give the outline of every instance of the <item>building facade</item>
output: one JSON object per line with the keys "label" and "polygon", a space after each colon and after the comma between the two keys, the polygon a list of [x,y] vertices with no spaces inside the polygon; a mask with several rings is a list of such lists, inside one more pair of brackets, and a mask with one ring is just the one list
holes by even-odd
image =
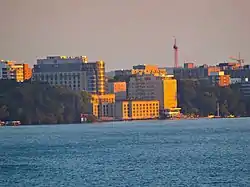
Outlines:
{"label": "building facade", "polygon": [[116,101],[121,100],[126,100],[127,96],[127,89],[126,82],[108,82],[108,93],[115,94],[115,97]]}
{"label": "building facade", "polygon": [[133,75],[136,74],[141,74],[139,75],[146,74],[152,74],[156,76],[164,75],[168,74],[167,73],[165,68],[159,68],[157,67],[159,66],[155,65],[141,64],[143,65],[139,65],[133,66],[133,68],[131,72]]}
{"label": "building facade", "polygon": [[130,79],[128,91],[128,97],[129,99],[150,100],[158,100],[159,102],[160,110],[167,110],[176,109],[177,107],[177,80],[172,77],[165,77],[150,75],[138,75],[135,77],[131,77]]}
{"label": "building facade", "polygon": [[86,56],[73,57],[61,56],[52,56],[45,59],[38,59],[36,65],[34,65],[32,80],[35,81],[40,81],[47,82],[53,85],[61,85],[66,86],[74,90],[84,90],[90,93],[95,94],[105,94],[105,64],[103,61],[89,62]]}
{"label": "building facade", "polygon": [[15,73],[8,64],[2,61],[0,61],[0,80],[7,80],[11,79],[14,80],[16,76],[15,77]]}
{"label": "building facade", "polygon": [[17,82],[22,82],[26,80],[29,80],[31,78],[32,74],[32,70],[29,66],[28,64],[22,63],[16,63],[13,61],[2,61],[0,62],[6,64],[9,69],[10,75],[12,80],[14,76],[14,80],[15,78]]}
{"label": "building facade", "polygon": [[115,107],[114,109],[115,99],[115,94],[106,94],[100,95],[96,94],[92,94],[91,93],[90,98],[88,105],[88,113],[91,114],[100,119],[107,117],[113,118],[114,117]]}
{"label": "building facade", "polygon": [[155,119],[159,117],[159,101],[155,100],[128,100],[126,101],[119,101],[115,103],[115,118],[119,120],[132,120],[151,119]]}
{"label": "building facade", "polygon": [[206,78],[207,79],[212,72],[218,72],[220,71],[220,67],[214,66],[210,66],[204,65],[202,66],[190,68],[175,68],[174,71],[174,77],[179,80],[182,79],[202,79]]}
{"label": "building facade", "polygon": [[12,64],[11,67],[15,72],[16,76],[16,81],[19,82],[24,82],[25,80],[29,80],[32,76],[32,70],[29,66],[28,64]]}

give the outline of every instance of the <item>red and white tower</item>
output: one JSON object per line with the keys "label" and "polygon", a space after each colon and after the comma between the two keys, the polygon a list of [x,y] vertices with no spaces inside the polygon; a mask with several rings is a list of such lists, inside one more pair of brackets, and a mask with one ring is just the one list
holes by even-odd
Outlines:
{"label": "red and white tower", "polygon": [[174,67],[177,68],[178,68],[178,48],[176,43],[176,39],[174,36],[174,43],[173,47],[174,51]]}

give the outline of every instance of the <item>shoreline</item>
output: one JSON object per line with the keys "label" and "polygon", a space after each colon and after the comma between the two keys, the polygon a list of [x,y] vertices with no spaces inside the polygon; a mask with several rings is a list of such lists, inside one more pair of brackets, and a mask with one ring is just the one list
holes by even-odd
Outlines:
{"label": "shoreline", "polygon": [[250,116],[246,116],[248,117],[211,117],[202,117],[178,118],[159,119],[146,119],[124,120],[106,120],[90,122],[82,123],[81,122],[77,123],[65,123],[55,124],[57,123],[51,124],[28,124],[10,125],[1,125],[0,127],[10,127],[27,126],[31,126],[48,125],[63,125],[80,124],[78,125],[85,124],[95,124],[111,122],[123,122],[140,121],[168,121],[187,120],[191,120],[208,119],[232,119],[245,118],[249,118]]}

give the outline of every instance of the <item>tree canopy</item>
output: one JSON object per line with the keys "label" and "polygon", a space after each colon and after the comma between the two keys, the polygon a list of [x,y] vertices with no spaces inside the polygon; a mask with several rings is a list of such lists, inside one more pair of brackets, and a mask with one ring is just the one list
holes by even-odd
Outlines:
{"label": "tree canopy", "polygon": [[178,80],[178,98],[179,106],[181,107],[184,114],[197,114],[202,116],[206,116],[212,114],[216,114],[217,107],[217,103],[219,103],[220,109],[220,115],[225,116],[231,114],[238,116],[250,116],[250,102],[243,97],[241,93],[238,85],[233,85],[230,87],[224,87],[212,86],[207,84],[203,84],[197,80]]}
{"label": "tree canopy", "polygon": [[48,124],[71,123],[80,122],[80,114],[86,111],[88,96],[87,92],[76,92],[71,90],[64,87],[60,87],[52,86],[46,83],[36,82],[32,82],[17,83],[16,81],[8,80],[0,80],[0,120],[19,120],[23,124]]}

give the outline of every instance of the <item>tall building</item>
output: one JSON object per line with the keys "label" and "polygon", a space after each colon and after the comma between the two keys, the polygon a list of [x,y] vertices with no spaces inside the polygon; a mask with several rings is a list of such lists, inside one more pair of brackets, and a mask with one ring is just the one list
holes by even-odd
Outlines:
{"label": "tall building", "polygon": [[180,113],[180,109],[177,106],[177,81],[173,77],[165,76],[164,77],[151,75],[138,75],[134,77],[131,77],[130,79],[128,91],[128,97],[129,99],[150,100],[158,100],[159,102],[160,110],[166,112]]}
{"label": "tall building", "polygon": [[103,61],[89,62],[86,56],[73,57],[61,56],[50,56],[45,59],[38,59],[36,65],[34,65],[32,80],[35,81],[43,81],[53,85],[61,85],[66,86],[74,90],[84,90],[90,93],[95,94],[105,94],[105,64]]}
{"label": "tall building", "polygon": [[115,97],[116,101],[121,100],[125,100],[127,96],[127,91],[126,82],[108,82],[108,89],[107,87],[108,93],[115,94]]}

